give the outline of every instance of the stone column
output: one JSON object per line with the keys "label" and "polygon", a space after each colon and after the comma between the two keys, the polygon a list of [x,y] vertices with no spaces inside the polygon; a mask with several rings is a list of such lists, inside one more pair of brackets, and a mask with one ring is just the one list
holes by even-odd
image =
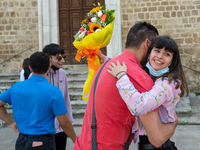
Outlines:
{"label": "stone column", "polygon": [[38,0],[38,17],[39,35],[39,51],[42,51],[42,48],[46,45],[51,43],[55,43],[59,44],[59,22],[58,5],[58,1],[52,0]]}
{"label": "stone column", "polygon": [[120,54],[122,51],[122,42],[121,25],[121,5],[120,0],[105,0],[106,8],[109,9],[114,9],[115,11],[115,19],[113,31],[112,37],[110,42],[108,46],[107,47],[107,56],[111,57],[111,58],[116,56]]}

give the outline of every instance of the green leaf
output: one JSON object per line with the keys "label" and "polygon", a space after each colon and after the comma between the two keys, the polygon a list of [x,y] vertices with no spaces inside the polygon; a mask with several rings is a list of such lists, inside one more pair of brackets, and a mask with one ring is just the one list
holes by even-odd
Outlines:
{"label": "green leaf", "polygon": [[187,125],[189,123],[187,122],[180,122],[181,125]]}

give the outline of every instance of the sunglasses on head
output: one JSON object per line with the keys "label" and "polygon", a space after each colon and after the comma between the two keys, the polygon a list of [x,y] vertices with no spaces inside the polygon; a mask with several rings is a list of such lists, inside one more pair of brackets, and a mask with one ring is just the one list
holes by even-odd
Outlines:
{"label": "sunglasses on head", "polygon": [[64,56],[58,56],[55,58],[59,61],[61,61],[63,57],[64,60],[66,58],[65,54]]}

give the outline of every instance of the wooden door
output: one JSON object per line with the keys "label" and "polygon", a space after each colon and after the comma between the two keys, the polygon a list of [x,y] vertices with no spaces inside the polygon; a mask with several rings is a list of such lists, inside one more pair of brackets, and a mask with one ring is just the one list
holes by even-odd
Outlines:
{"label": "wooden door", "polygon": [[[96,3],[100,2],[102,6],[105,2],[105,0],[59,0],[59,17],[60,37],[60,44],[63,49],[64,47],[64,49],[66,56],[66,64],[81,64],[86,63],[86,59],[85,61],[83,60],[80,62],[76,61],[75,58],[75,57],[77,50],[72,44],[74,40],[74,36],[78,31],[81,26],[80,27],[80,23],[85,17],[86,13],[90,12],[91,9],[94,8],[93,4],[98,4]],[[100,50],[106,55],[106,48],[104,48]]]}

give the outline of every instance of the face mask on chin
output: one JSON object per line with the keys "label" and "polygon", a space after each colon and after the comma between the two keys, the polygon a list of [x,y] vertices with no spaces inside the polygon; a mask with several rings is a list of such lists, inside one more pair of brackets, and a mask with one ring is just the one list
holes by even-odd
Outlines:
{"label": "face mask on chin", "polygon": [[169,67],[164,68],[166,69],[157,70],[157,71],[152,68],[149,62],[149,60],[146,65],[146,66],[149,70],[150,74],[156,77],[162,76],[164,74],[169,72]]}

